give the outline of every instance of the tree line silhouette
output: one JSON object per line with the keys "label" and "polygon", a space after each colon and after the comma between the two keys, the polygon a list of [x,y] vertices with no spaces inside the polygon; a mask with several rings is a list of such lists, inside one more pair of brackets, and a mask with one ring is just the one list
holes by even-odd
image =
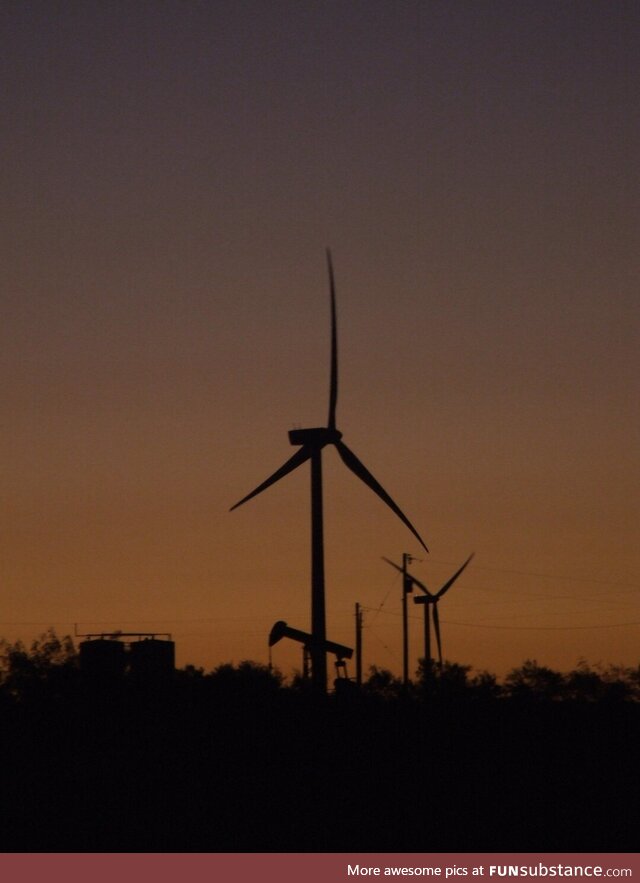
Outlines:
{"label": "tree line silhouette", "polygon": [[[508,673],[502,682],[488,670],[474,673],[471,666],[445,661],[441,668],[434,662],[421,659],[413,682],[406,689],[401,679],[388,670],[372,666],[362,684],[361,695],[386,699],[435,700],[488,700],[507,699],[521,701],[578,701],[587,702],[640,701],[640,667],[590,665],[586,660],[580,660],[575,669],[563,674],[529,659]],[[4,701],[25,702],[50,692],[53,696],[82,683],[79,656],[70,636],[59,638],[51,628],[27,647],[21,642],[0,641],[0,690]],[[175,671],[174,687],[201,685],[230,698],[234,692],[271,695],[280,690],[303,691],[307,685],[299,672],[288,682],[279,670],[246,659],[237,665],[224,663],[209,671],[189,665]],[[335,688],[339,693],[354,695],[354,683],[336,681]]]}
{"label": "tree line silhouette", "polygon": [[640,669],[592,666],[583,661],[567,674],[527,661],[499,681],[493,674],[448,661],[441,669],[423,661],[409,689],[389,671],[372,667],[359,691],[349,681],[338,681],[333,695],[317,696],[300,676],[286,681],[280,672],[252,661],[221,665],[208,673],[191,665],[177,670],[172,679],[138,680],[125,677],[100,684],[83,674],[73,642],[50,631],[27,647],[19,643],[0,642],[0,759],[4,805],[0,841],[2,851],[405,852],[468,851],[634,851],[640,786],[636,747],[640,732]]}

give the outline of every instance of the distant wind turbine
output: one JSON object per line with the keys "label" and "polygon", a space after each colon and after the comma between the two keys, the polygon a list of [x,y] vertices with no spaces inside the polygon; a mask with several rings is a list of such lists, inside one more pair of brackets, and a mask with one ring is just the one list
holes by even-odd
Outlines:
{"label": "distant wind turbine", "polygon": [[331,363],[328,426],[291,430],[288,434],[291,445],[301,447],[289,460],[261,484],[232,507],[230,512],[266,489],[307,461],[311,461],[311,529],[312,551],[312,595],[311,632],[313,639],[311,646],[312,676],[313,685],[320,691],[325,692],[327,680],[324,557],[323,531],[322,474],[321,452],[326,445],[334,445],[345,465],[387,504],[411,531],[426,551],[427,547],[415,528],[397,505],[357,457],[342,441],[342,433],[336,428],[336,413],[338,386],[337,347],[337,331],[334,276],[330,250],[326,249],[330,288],[331,312]]}
{"label": "distant wind turbine", "polygon": [[432,663],[431,648],[430,619],[429,609],[432,608],[432,617],[438,652],[439,667],[442,668],[442,649],[438,610],[438,602],[458,578],[473,558],[475,553],[472,553],[464,563],[440,589],[437,593],[432,593],[424,583],[406,571],[406,567],[404,568],[387,558],[383,556],[383,560],[400,572],[409,580],[423,591],[424,595],[414,597],[414,603],[424,605],[424,643],[425,647],[424,656],[428,663]]}

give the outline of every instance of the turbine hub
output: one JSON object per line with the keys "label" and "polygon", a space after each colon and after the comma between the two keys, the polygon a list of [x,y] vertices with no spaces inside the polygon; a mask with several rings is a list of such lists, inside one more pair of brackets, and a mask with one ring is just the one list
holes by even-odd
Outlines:
{"label": "turbine hub", "polygon": [[315,427],[317,428],[299,429],[292,430],[288,433],[290,444],[296,446],[307,446],[319,448],[323,447],[328,444],[334,444],[342,438],[342,433],[336,429],[325,427]]}

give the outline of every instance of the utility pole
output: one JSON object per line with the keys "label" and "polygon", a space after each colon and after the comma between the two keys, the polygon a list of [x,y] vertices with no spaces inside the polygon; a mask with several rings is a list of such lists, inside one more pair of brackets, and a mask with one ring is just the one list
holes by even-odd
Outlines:
{"label": "utility pole", "polygon": [[406,688],[409,683],[408,658],[409,654],[408,639],[408,622],[407,599],[407,594],[413,592],[413,583],[411,578],[407,572],[407,566],[414,560],[409,553],[403,553],[402,560],[402,573],[403,577],[402,598],[403,638],[403,684]]}
{"label": "utility pole", "polygon": [[355,608],[356,632],[355,634],[356,642],[356,683],[359,688],[362,684],[362,611],[359,603],[356,601]]}

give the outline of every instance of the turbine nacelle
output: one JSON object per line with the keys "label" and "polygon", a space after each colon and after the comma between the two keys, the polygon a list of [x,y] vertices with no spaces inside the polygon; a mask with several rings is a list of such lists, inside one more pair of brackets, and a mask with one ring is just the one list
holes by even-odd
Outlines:
{"label": "turbine nacelle", "polygon": [[436,603],[436,598],[432,595],[423,595],[419,596],[415,596],[413,600],[415,604],[423,604]]}
{"label": "turbine nacelle", "polygon": [[295,429],[288,432],[290,445],[299,446],[307,446],[313,448],[321,448],[329,444],[336,444],[342,437],[342,433],[335,428],[325,427],[317,427],[305,429]]}

